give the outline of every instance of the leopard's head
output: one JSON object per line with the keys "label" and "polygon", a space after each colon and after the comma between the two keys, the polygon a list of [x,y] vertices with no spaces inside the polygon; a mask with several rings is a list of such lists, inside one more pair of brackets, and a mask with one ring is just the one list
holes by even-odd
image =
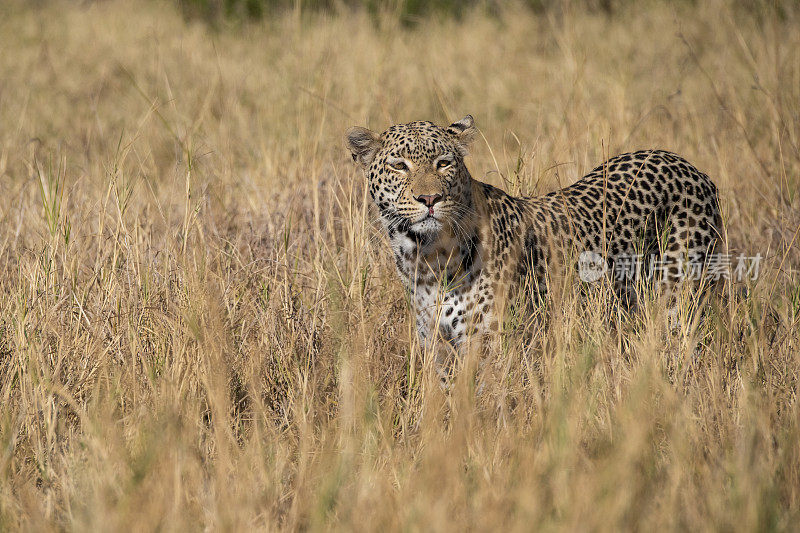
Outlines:
{"label": "leopard's head", "polygon": [[468,116],[446,127],[440,127],[430,122],[420,121],[395,125],[380,134],[361,127],[351,128],[346,135],[346,141],[354,160],[361,166],[368,180],[369,192],[391,235],[395,230],[408,231],[434,237],[445,225],[458,230],[460,222],[470,211],[471,178],[464,163],[468,147],[476,131],[472,116]]}

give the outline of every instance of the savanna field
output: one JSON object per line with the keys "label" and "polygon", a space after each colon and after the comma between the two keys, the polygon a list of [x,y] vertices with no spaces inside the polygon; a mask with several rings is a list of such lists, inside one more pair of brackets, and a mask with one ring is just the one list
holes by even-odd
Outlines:
{"label": "savanna field", "polygon": [[[13,1],[0,3],[0,529],[49,530],[605,530],[796,530],[800,521],[800,10],[794,2],[556,2],[478,5],[455,12],[338,4],[314,9],[299,3],[267,10],[258,17],[214,12],[163,1]],[[700,321],[687,321],[677,334],[667,334],[657,300],[635,317],[620,317],[603,291],[565,290],[541,330],[525,333],[510,328],[487,364],[467,361],[450,389],[444,391],[416,337],[405,293],[359,172],[344,146],[343,131],[356,124],[382,131],[392,123],[426,119],[445,125],[470,113],[481,131],[466,161],[474,177],[518,194],[539,195],[573,182],[612,154],[643,148],[665,148],[685,156],[718,184],[729,253],[763,256],[757,277],[731,285]]]}

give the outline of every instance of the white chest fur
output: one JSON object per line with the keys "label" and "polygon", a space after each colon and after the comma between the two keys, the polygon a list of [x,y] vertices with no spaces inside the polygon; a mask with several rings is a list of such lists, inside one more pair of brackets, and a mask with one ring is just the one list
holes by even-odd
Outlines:
{"label": "white chest fur", "polygon": [[437,333],[445,340],[455,345],[461,344],[467,334],[479,333],[486,330],[491,318],[489,310],[491,298],[488,284],[482,277],[482,264],[475,242],[435,242],[427,244],[417,236],[398,234],[391,240],[398,272],[410,295],[416,317],[417,331],[423,341],[431,342]]}

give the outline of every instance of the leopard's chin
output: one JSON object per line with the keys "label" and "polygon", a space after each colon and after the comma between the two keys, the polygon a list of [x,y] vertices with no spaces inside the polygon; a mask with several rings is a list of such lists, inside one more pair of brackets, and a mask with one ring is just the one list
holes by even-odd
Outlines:
{"label": "leopard's chin", "polygon": [[416,222],[411,225],[411,229],[415,232],[421,234],[425,234],[429,236],[434,236],[440,232],[443,226],[442,222],[433,216],[428,216]]}

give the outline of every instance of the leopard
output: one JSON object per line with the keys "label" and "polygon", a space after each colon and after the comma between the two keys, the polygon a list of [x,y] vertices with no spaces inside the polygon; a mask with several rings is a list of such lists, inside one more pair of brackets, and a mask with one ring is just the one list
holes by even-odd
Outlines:
{"label": "leopard", "polygon": [[[427,120],[392,125],[380,134],[363,127],[349,128],[344,137],[352,159],[365,175],[369,196],[378,212],[380,230],[388,239],[397,272],[412,305],[417,334],[424,345],[438,339],[457,351],[467,338],[501,331],[509,303],[521,293],[530,295],[528,301],[545,302],[554,272],[562,272],[578,257],[577,264],[611,276],[626,260],[643,257],[659,273],[657,285],[674,294],[686,282],[699,292],[706,278],[687,275],[687,265],[707,272],[712,255],[723,240],[718,189],[707,175],[677,154],[659,149],[640,150],[613,156],[573,183],[552,192],[532,197],[517,196],[473,178],[464,161],[478,132],[471,114],[447,126],[439,126]],[[613,276],[614,289],[629,309],[638,306],[628,276]]]}

